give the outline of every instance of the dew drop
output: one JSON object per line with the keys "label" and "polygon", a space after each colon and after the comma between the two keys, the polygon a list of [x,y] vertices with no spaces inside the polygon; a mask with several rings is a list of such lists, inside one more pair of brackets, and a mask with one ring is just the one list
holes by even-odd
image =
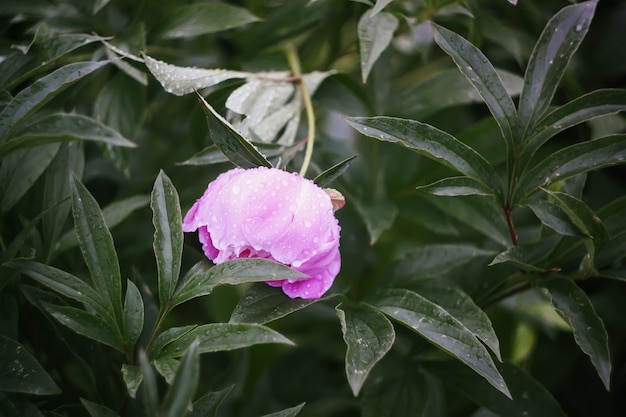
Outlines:
{"label": "dew drop", "polygon": [[236,195],[240,194],[241,190],[239,186],[237,185],[236,185],[232,187],[232,193]]}

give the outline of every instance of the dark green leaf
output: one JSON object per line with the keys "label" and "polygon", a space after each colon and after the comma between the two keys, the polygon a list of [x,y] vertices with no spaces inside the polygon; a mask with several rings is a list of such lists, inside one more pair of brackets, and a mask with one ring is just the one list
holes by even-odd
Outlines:
{"label": "dark green leaf", "polygon": [[308,276],[277,262],[261,258],[244,258],[235,259],[213,266],[207,260],[202,260],[191,268],[182,280],[173,297],[173,307],[194,298],[210,294],[215,287],[221,285],[234,285],[245,283],[296,278],[307,278]]}
{"label": "dark green leaf", "polygon": [[119,415],[114,411],[102,405],[81,398],[81,402],[88,412],[91,417],[118,417]]}
{"label": "dark green leaf", "polygon": [[489,250],[481,249],[476,246],[467,244],[425,244],[412,247],[401,254],[401,258],[395,263],[394,268],[395,274],[404,282],[418,280],[428,277],[439,276],[453,268],[467,263],[479,257],[484,257],[493,256],[496,252]]}
{"label": "dark green leaf", "polygon": [[553,306],[561,313],[571,326],[576,342],[583,352],[589,356],[598,373],[606,389],[610,391],[610,382],[611,364],[608,343],[608,337],[603,322],[596,312],[586,293],[581,289],[570,279],[561,277],[550,277],[536,281],[538,286],[548,289]]}
{"label": "dark green leaf", "polygon": [[434,303],[440,306],[460,322],[489,348],[501,362],[499,341],[489,318],[485,312],[479,307],[475,303],[469,295],[459,289],[449,285],[434,284],[419,287],[419,294],[427,298]]}
{"label": "dark green leaf", "polygon": [[370,237],[370,245],[374,245],[380,237],[382,233],[391,228],[398,213],[398,209],[396,205],[386,200],[380,200],[366,203],[358,200],[353,200],[352,203],[365,223],[368,232]]}
{"label": "dark green leaf", "polygon": [[128,280],[124,306],[124,336],[128,351],[132,352],[137,341],[143,330],[144,320],[144,304],[139,290],[133,281]]}
{"label": "dark green leaf", "polygon": [[197,338],[188,347],[182,359],[172,383],[164,399],[159,415],[166,417],[182,417],[187,415],[187,413],[191,408],[192,400],[195,394],[199,380],[200,367],[199,358],[199,346],[200,342]]}
{"label": "dark green leaf", "polygon": [[581,173],[626,163],[626,135],[613,135],[569,146],[553,153],[537,163],[534,167],[525,173],[520,179],[514,192],[514,202],[520,203],[538,188],[542,186],[547,186],[556,181],[561,181]]}
{"label": "dark green leaf", "polygon": [[31,85],[23,90],[4,108],[0,114],[0,141],[7,138],[23,119],[73,83],[107,64],[110,61],[102,61],[98,62],[82,62],[72,63],[58,69],[52,73],[36,81]]}
{"label": "dark green leaf", "polygon": [[156,376],[146,354],[143,350],[140,350],[139,355],[139,361],[141,369],[141,374],[143,382],[142,385],[142,398],[146,415],[151,416],[157,416],[159,404],[158,392]]}
{"label": "dark green leaf", "polygon": [[538,121],[536,126],[535,131],[525,144],[520,164],[524,164],[531,159],[537,149],[538,149],[547,141],[558,133],[573,126],[590,120],[597,117],[624,111],[626,110],[626,90],[614,89],[603,89],[594,91],[577,98],[566,104],[553,110]]}
{"label": "dark green leaf", "polygon": [[431,158],[476,180],[485,184],[497,196],[502,196],[502,185],[496,172],[489,162],[474,150],[451,135],[432,126],[417,121],[381,116],[376,117],[366,117],[344,118],[350,125],[364,135],[383,141],[398,143],[412,150]]}
{"label": "dark green leaf", "polygon": [[282,289],[270,286],[263,283],[258,283],[250,286],[243,295],[232,313],[229,323],[253,323],[264,324],[279,319],[319,301],[321,299],[312,299],[290,298],[285,295]]}
{"label": "dark green leaf", "polygon": [[262,417],[295,417],[301,410],[304,407],[305,403],[301,403],[300,405],[286,409],[281,411],[263,415]]}
{"label": "dark green leaf", "polygon": [[153,213],[153,223],[155,230],[153,247],[157,263],[160,307],[164,309],[171,301],[176,288],[180,272],[183,241],[182,218],[178,194],[173,184],[164,172],[160,171],[153,188],[151,196],[151,206]]}
{"label": "dark green leaf", "polygon": [[[444,109],[464,104],[478,103],[485,101],[463,74],[456,69],[444,69],[436,72],[422,81],[397,92],[391,105],[392,114],[421,120]],[[523,81],[522,77],[497,68],[496,73],[501,80],[509,96],[516,96],[521,92]],[[500,134],[498,130],[498,139],[500,139]]]}
{"label": "dark green leaf", "polygon": [[18,152],[3,160],[0,166],[0,205],[2,212],[7,213],[32,186],[54,158],[60,146],[59,142]]}
{"label": "dark green leaf", "polygon": [[159,374],[163,376],[168,384],[172,384],[175,376],[180,364],[180,360],[172,357],[162,357],[155,360],[153,364]]}
{"label": "dark green leaf", "polygon": [[586,235],[573,223],[571,219],[560,206],[556,205],[545,200],[535,200],[528,202],[528,206],[535,214],[542,224],[554,230],[558,233],[563,235],[584,237]]}
{"label": "dark green leaf", "polygon": [[193,404],[193,410],[188,415],[188,417],[216,417],[220,406],[226,397],[234,387],[232,385],[220,391],[210,392],[197,400]]}
{"label": "dark green leaf", "polygon": [[451,216],[482,234],[491,240],[505,247],[509,246],[510,238],[507,233],[507,226],[504,211],[491,200],[477,196],[460,196],[453,199],[436,197],[429,198],[429,201],[445,213]]}
{"label": "dark green leaf", "polygon": [[490,262],[490,266],[508,262],[526,271],[543,273],[547,271],[535,264],[534,259],[522,245],[517,247],[513,246],[500,253]]}
{"label": "dark green leaf", "polygon": [[260,20],[246,9],[228,4],[212,2],[213,3],[197,3],[179,7],[173,10],[164,28],[161,36],[166,39],[193,37],[217,32],[255,22]]}
{"label": "dark green leaf", "polygon": [[347,347],[345,362],[346,375],[354,396],[358,396],[362,386],[372,369],[385,355],[393,345],[395,338],[395,332],[392,324],[384,315],[377,311],[369,308],[363,309],[355,309],[339,305],[336,309],[341,323],[343,338]]}
{"label": "dark green leaf", "polygon": [[47,248],[46,259],[49,260],[52,256],[55,246],[59,241],[59,237],[64,227],[67,222],[67,218],[71,208],[71,203],[70,199],[71,193],[68,178],[68,171],[74,172],[77,177],[81,179],[84,169],[85,159],[83,149],[80,143],[67,143],[61,145],[57,154],[51,164],[45,178],[44,198],[43,202],[46,213],[42,219],[44,240],[47,244]]}
{"label": "dark green leaf", "polygon": [[0,390],[7,392],[16,392],[34,395],[48,395],[57,394],[61,392],[59,388],[56,384],[32,355],[21,344],[14,340],[0,335],[0,356],[2,359],[0,362]]}
{"label": "dark green leaf", "polygon": [[414,292],[402,289],[390,289],[381,291],[375,296],[368,300],[369,304],[418,333],[437,346],[463,362],[484,378],[493,386],[505,395],[510,396],[506,383],[498,371],[491,357],[486,349],[473,333],[443,308]]}
{"label": "dark green leaf", "polygon": [[592,0],[563,8],[547,24],[534,48],[526,69],[524,85],[520,98],[519,111],[521,126],[526,131],[532,131],[550,104],[562,77],[571,58],[584,38],[594,14],[597,0]]}
{"label": "dark green leaf", "polygon": [[480,50],[465,39],[454,32],[433,23],[434,38],[437,43],[446,53],[452,57],[457,66],[483,98],[488,107],[501,129],[507,148],[511,152],[516,148],[517,120],[517,110],[502,81],[492,65]]}
{"label": "dark green leaf", "polygon": [[348,158],[329,168],[321,173],[313,180],[315,184],[322,188],[326,187],[329,184],[337,178],[341,176],[349,167],[351,163],[358,155],[353,156]]}
{"label": "dark green leaf", "polygon": [[72,51],[80,47],[108,39],[102,37],[84,34],[74,33],[60,33],[56,31],[52,33],[45,24],[40,24],[37,28],[29,53],[25,54],[18,52],[8,55],[6,59],[0,64],[0,86],[9,90],[25,80],[30,78],[37,73],[43,71],[54,61]]}
{"label": "dark green leaf", "polygon": [[164,331],[158,335],[155,339],[151,349],[149,352],[149,358],[152,359],[158,358],[164,346],[174,341],[179,339],[184,336],[196,327],[195,325],[187,325],[189,326],[177,327],[172,327]]}
{"label": "dark green leaf", "polygon": [[501,365],[500,370],[507,382],[513,400],[507,398],[465,367],[452,361],[424,363],[427,370],[438,376],[445,382],[472,400],[500,416],[515,417],[541,416],[560,417],[566,416],[559,404],[545,387],[523,371],[511,364],[505,363]]}
{"label": "dark green leaf", "polygon": [[210,137],[214,143],[229,159],[233,163],[243,168],[253,168],[259,166],[271,167],[272,165],[267,160],[249,141],[244,138],[220,115],[212,108],[200,94],[196,93],[202,107],[205,113]]}
{"label": "dark green leaf", "polygon": [[407,366],[407,362],[402,362],[392,357],[392,360],[386,359],[377,367],[373,371],[370,377],[364,386],[360,401],[363,417],[378,417],[382,416],[389,417],[429,417],[428,410],[429,399],[436,396],[436,388],[435,384],[430,384],[424,373],[420,372],[417,367]]}
{"label": "dark green leaf", "polygon": [[94,105],[94,117],[104,124],[117,131],[127,138],[134,138],[145,118],[147,108],[146,97],[146,88],[134,80],[122,73],[117,73],[114,77],[105,84],[96,98]]}
{"label": "dark green leaf", "polygon": [[360,54],[362,81],[365,83],[373,66],[384,51],[388,47],[399,24],[398,19],[393,15],[386,12],[375,13],[370,9],[363,14],[358,24],[358,34],[360,50]]}
{"label": "dark green leaf", "polygon": [[441,196],[477,195],[482,195],[484,196],[493,195],[493,191],[491,190],[482,183],[472,178],[466,177],[448,177],[427,185],[416,187],[417,189],[434,195]]}
{"label": "dark green leaf", "polygon": [[43,303],[45,310],[61,323],[71,329],[75,332],[98,342],[109,346],[124,353],[123,342],[117,329],[114,329],[110,326],[109,321],[77,308]]}
{"label": "dark green leaf", "polygon": [[88,267],[93,281],[97,290],[111,311],[118,329],[123,329],[123,315],[121,287],[121,276],[116,252],[113,244],[113,240],[97,202],[82,183],[74,175],[70,175],[70,185],[72,192],[72,210],[78,238],[82,254]]}
{"label": "dark green leaf", "polygon": [[135,147],[134,143],[123,137],[120,133],[92,118],[75,114],[56,114],[46,117],[17,132],[13,139],[0,143],[0,160],[15,152],[40,145],[57,142],[80,140],[94,141],[116,146]]}
{"label": "dark green leaf", "polygon": [[608,267],[613,264],[622,259],[626,256],[626,233],[622,230],[612,236],[610,240],[599,245],[594,261],[595,265],[600,268]]}
{"label": "dark green leaf", "polygon": [[234,350],[258,344],[275,343],[294,345],[291,341],[279,333],[269,328],[259,324],[212,323],[198,326],[187,332],[181,337],[177,338],[165,346],[159,355],[164,356],[171,356],[176,357],[181,356],[191,343],[196,339],[200,340],[199,353]]}
{"label": "dark green leaf", "polygon": [[81,279],[71,274],[48,265],[28,260],[13,260],[3,264],[31,277],[41,284],[65,296],[80,302],[87,307],[94,309],[100,316],[112,318],[106,307],[106,303],[96,291]]}
{"label": "dark green leaf", "polygon": [[[149,200],[149,197],[144,195],[138,195],[113,202],[101,211],[108,229],[112,229],[125,219],[134,211],[148,204]],[[78,238],[74,229],[62,235],[54,249],[59,252],[62,252],[78,244]]]}

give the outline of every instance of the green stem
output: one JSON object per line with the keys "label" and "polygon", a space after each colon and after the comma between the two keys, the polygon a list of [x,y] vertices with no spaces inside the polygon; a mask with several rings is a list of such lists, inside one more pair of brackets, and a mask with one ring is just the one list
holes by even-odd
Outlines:
{"label": "green stem", "polygon": [[308,127],[307,144],[303,163],[300,170],[299,175],[303,177],[305,176],[311,161],[314,146],[315,136],[315,117],[311,98],[302,79],[302,73],[300,61],[295,47],[293,44],[289,44],[286,48],[286,54],[292,74],[298,82],[304,104],[307,120]]}
{"label": "green stem", "polygon": [[168,314],[170,310],[172,304],[170,299],[167,304],[163,310],[159,312],[159,315],[154,327],[152,333],[148,342],[145,349],[146,354],[148,354],[159,331],[167,314]]}

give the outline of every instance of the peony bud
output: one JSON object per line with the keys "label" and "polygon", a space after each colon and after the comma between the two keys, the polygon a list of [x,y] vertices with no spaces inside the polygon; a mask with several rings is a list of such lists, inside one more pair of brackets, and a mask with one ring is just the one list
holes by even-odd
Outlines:
{"label": "peony bud", "polygon": [[311,278],[271,281],[266,282],[272,286],[280,286],[290,298],[299,297],[309,299],[319,298],[329,289],[340,269],[339,238],[340,228],[334,214],[332,197],[312,182],[295,174],[272,168],[260,167],[252,169],[235,168],[222,174],[210,184],[202,197],[196,201],[184,218],[182,231],[191,232],[197,230],[205,255],[216,264],[237,258],[267,258],[287,265],[309,276]]}

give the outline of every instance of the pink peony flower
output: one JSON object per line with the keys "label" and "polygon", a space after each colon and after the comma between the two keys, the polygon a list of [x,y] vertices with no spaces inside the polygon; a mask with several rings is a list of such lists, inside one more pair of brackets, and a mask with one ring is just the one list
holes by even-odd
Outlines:
{"label": "pink peony flower", "polygon": [[266,282],[271,286],[280,287],[291,298],[299,297],[307,299],[319,298],[329,289],[340,269],[339,236],[340,228],[334,214],[330,196],[311,181],[296,174],[272,168],[260,167],[252,169],[235,168],[222,174],[210,184],[202,197],[196,201],[184,218],[182,231],[191,232],[198,230],[204,253],[215,265],[235,258],[268,258],[287,265],[309,276],[311,278],[271,281]]}

